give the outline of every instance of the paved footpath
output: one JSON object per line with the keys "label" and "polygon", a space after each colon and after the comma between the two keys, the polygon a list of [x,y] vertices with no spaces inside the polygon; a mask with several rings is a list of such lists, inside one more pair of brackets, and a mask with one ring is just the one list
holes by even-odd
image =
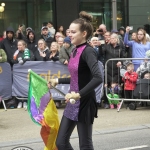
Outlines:
{"label": "paved footpath", "polygon": [[[34,145],[34,143],[37,147],[39,144],[39,150],[44,146],[40,136],[40,126],[39,126],[32,122],[32,121],[29,116],[28,112],[23,109],[10,109],[6,111],[3,110],[5,109],[0,109],[0,150],[8,150],[16,145],[23,145],[28,143]],[[95,121],[93,127],[93,137],[96,135],[105,133],[109,133],[113,132],[117,130],[133,130],[139,128],[141,128],[150,127],[150,107],[140,107],[142,108],[137,108],[137,110],[133,111],[123,108],[118,113],[116,109],[104,109],[100,108],[98,111],[98,117]],[[76,128],[73,132],[72,136],[72,140],[78,137],[77,135],[77,131]],[[60,108],[59,110],[58,108],[59,118],[61,119],[63,112],[64,108]]]}

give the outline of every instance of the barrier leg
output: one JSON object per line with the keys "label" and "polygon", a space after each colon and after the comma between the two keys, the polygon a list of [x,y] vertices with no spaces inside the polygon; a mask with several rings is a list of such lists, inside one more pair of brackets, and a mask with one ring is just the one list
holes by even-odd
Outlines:
{"label": "barrier leg", "polygon": [[117,112],[119,112],[123,103],[123,99],[120,104],[118,110],[117,108]]}
{"label": "barrier leg", "polygon": [[4,100],[2,100],[2,101],[5,111],[7,111],[7,110]]}

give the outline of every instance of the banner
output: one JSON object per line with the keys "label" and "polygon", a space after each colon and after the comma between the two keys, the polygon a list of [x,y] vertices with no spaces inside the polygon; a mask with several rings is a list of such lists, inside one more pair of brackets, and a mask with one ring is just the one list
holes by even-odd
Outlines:
{"label": "banner", "polygon": [[[60,63],[59,61],[55,62],[49,61],[45,62],[41,61],[27,61],[24,65],[16,64],[13,67],[13,79],[12,92],[12,96],[24,97],[28,97],[28,92],[29,76],[28,69],[30,69],[48,81],[49,79],[60,78],[65,78],[70,77],[69,71],[67,66]],[[69,84],[60,84],[55,87],[57,88],[66,94],[69,90]],[[64,100],[64,97],[57,92],[52,89],[51,90],[52,96],[54,100]]]}
{"label": "banner", "polygon": [[0,96],[4,99],[8,99],[12,97],[12,85],[11,87],[12,83],[12,74],[10,65],[7,63],[0,63]]}

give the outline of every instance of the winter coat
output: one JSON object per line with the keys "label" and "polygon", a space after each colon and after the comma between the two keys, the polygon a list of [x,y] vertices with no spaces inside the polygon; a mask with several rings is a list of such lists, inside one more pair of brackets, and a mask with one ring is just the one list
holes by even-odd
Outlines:
{"label": "winter coat", "polygon": [[[18,39],[23,40],[27,43],[27,48],[33,52],[34,54],[37,49],[37,44],[38,46],[36,36],[34,30],[30,30],[25,38],[24,34],[23,36],[22,33],[19,33]],[[32,33],[33,33],[34,37],[33,41],[32,42],[29,38],[29,34]]]}
{"label": "winter coat", "polygon": [[[6,38],[2,41],[1,42],[1,48],[6,52],[7,58],[7,62],[11,64],[9,65],[13,65],[12,60],[13,62],[13,55],[15,52],[17,48],[17,41],[18,40],[14,39],[14,33],[15,33],[13,28],[12,27],[8,27],[6,31]],[[10,40],[7,36],[8,32],[12,32],[13,34],[13,38],[11,39]]]}
{"label": "winter coat", "polygon": [[[26,60],[25,58],[24,60],[24,51],[19,51],[16,57],[12,59],[14,60],[13,61],[12,60],[13,64],[19,63],[18,58],[22,58],[24,64],[26,61],[34,61],[35,59],[33,52],[30,50],[29,49],[30,57],[30,58]],[[16,53],[15,51],[14,55]],[[18,51],[17,49],[16,51]]]}
{"label": "winter coat", "polygon": [[[138,78],[138,74],[136,72],[132,72],[131,74],[128,72],[126,72],[124,76],[125,77],[121,79],[124,81],[124,90],[134,90],[136,86],[136,82]],[[126,76],[128,79],[125,79]]]}
{"label": "winter coat", "polygon": [[46,50],[41,51],[46,54],[46,56],[44,57],[40,56],[40,50],[39,49],[35,51],[34,55],[35,57],[35,61],[46,61],[47,56],[46,58],[47,55],[49,55],[49,50],[47,46],[45,49]]}
{"label": "winter coat", "polygon": [[[118,46],[114,47],[110,44],[108,44],[104,46],[102,50],[102,52],[105,56],[105,64],[107,60],[115,58],[124,58],[125,53],[124,48],[124,46],[122,45],[117,44],[117,45]],[[116,63],[120,60],[119,59],[114,61],[109,61],[107,64],[107,82],[117,82],[117,83],[121,80],[119,80],[120,78],[120,74],[118,73],[120,73],[119,69],[116,64],[118,64]]]}
{"label": "winter coat", "polygon": [[51,58],[50,57],[50,56],[52,52],[51,51],[47,53],[49,54],[46,55],[46,61],[59,61],[59,52],[57,52],[55,56]]}
{"label": "winter coat", "polygon": [[74,48],[74,47],[72,44],[67,50],[64,46],[60,49],[59,54],[59,61],[64,64],[64,63],[67,59],[68,62],[70,58],[70,55],[72,51]]}

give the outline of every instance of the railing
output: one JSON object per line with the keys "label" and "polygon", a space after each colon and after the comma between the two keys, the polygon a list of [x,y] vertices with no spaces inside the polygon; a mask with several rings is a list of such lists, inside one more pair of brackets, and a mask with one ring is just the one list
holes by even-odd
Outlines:
{"label": "railing", "polygon": [[[124,101],[133,101],[138,102],[136,101],[142,102],[140,101],[145,102],[150,102],[150,93],[147,94],[149,95],[147,99],[142,99],[144,98],[140,99],[142,98],[138,99],[140,98],[134,99],[135,98],[129,99],[124,98],[126,97],[118,98],[112,98],[108,97],[108,89],[106,88],[105,90],[107,98],[109,98],[111,100],[117,100],[121,101],[120,105],[121,106],[117,109],[118,113]],[[131,60],[129,61],[138,60],[145,60],[145,58],[114,58],[115,59],[110,59],[106,61],[105,66],[105,83],[107,86],[108,82],[107,78],[108,79],[107,73],[108,69],[108,62],[113,61],[120,61]],[[150,83],[149,85],[150,81],[150,80],[147,79],[148,87],[148,91],[150,91]],[[150,60],[150,58],[146,58],[148,60]],[[137,79],[140,80],[142,79]],[[149,71],[150,73],[150,70]],[[139,92],[140,94],[140,91]]]}

